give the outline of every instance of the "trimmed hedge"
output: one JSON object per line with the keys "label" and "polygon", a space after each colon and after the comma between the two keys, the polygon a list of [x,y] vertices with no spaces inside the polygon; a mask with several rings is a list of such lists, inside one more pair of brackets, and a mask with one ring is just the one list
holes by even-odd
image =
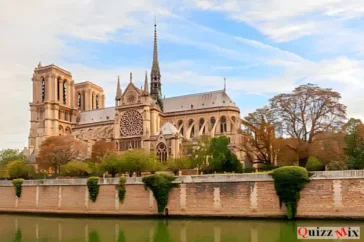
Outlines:
{"label": "trimmed hedge", "polygon": [[22,188],[22,184],[24,180],[25,179],[20,178],[18,179],[16,179],[12,180],[13,185],[15,188],[16,197],[19,198],[21,197]]}
{"label": "trimmed hedge", "polygon": [[158,213],[162,213],[167,205],[168,203],[169,192],[173,187],[177,187],[179,185],[171,182],[175,181],[175,177],[168,174],[164,174],[162,173],[160,174],[155,174],[144,177],[142,179],[145,189],[149,188],[150,189],[151,189],[155,198],[157,202],[158,208]]}
{"label": "trimmed hedge", "polygon": [[309,175],[306,169],[302,167],[296,166],[287,166],[281,167],[276,169],[271,173],[274,180],[274,184],[276,192],[279,198],[280,206],[282,206],[282,203],[285,203],[287,210],[287,215],[288,219],[292,219],[296,217],[297,209],[298,202],[300,198],[300,192],[309,181]]}
{"label": "trimmed hedge", "polygon": [[120,203],[123,203],[125,196],[126,191],[125,188],[126,178],[124,177],[120,177],[119,180],[118,191],[118,195]]}
{"label": "trimmed hedge", "polygon": [[92,201],[95,202],[97,198],[99,190],[99,186],[98,183],[99,177],[89,177],[87,181],[87,185],[89,193],[89,196]]}

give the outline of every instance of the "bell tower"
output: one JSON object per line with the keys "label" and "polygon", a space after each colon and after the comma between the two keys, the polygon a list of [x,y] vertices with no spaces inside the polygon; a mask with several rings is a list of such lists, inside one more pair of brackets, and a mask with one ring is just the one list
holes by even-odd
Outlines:
{"label": "bell tower", "polygon": [[163,111],[162,97],[161,84],[161,77],[159,65],[158,56],[157,36],[156,23],[155,21],[154,28],[154,42],[153,59],[151,73],[150,93],[152,98],[157,101],[157,103]]}

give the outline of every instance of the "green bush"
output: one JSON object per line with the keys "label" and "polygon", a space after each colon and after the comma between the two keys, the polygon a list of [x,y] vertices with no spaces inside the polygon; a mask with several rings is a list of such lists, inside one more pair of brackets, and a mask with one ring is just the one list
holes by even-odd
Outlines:
{"label": "green bush", "polygon": [[255,172],[255,168],[249,167],[243,169],[243,173],[251,173]]}
{"label": "green bush", "polygon": [[89,177],[87,181],[87,185],[89,193],[89,196],[92,201],[95,202],[97,198],[99,190],[99,187],[98,182],[99,178],[97,177]]}
{"label": "green bush", "polygon": [[339,161],[333,161],[329,163],[328,162],[327,169],[328,170],[332,170],[330,171],[337,170],[347,170],[348,168],[347,164],[345,162]]}
{"label": "green bush", "polygon": [[320,171],[324,170],[324,166],[319,160],[314,157],[310,156],[308,161],[306,165],[307,172],[308,171]]}
{"label": "green bush", "polygon": [[118,193],[119,200],[122,204],[123,203],[125,196],[126,191],[125,188],[126,179],[125,177],[121,177],[119,178]]}
{"label": "green bush", "polygon": [[18,178],[29,179],[35,173],[34,171],[34,167],[32,166],[28,166],[21,160],[15,160],[17,161],[12,161],[7,164],[6,167],[7,174],[10,179],[14,179]]}
{"label": "green bush", "polygon": [[177,184],[171,182],[173,182],[175,178],[176,177],[166,174],[161,173],[159,174],[155,174],[144,177],[142,179],[145,189],[149,188],[150,189],[151,189],[155,198],[157,202],[158,209],[158,213],[162,213],[167,205],[168,203],[169,192],[173,187],[177,187]]}
{"label": "green bush", "polygon": [[16,195],[19,199],[21,197],[22,185],[22,184],[24,180],[25,179],[20,178],[18,179],[16,179],[12,180],[13,185],[15,188]]}
{"label": "green bush", "polygon": [[309,181],[308,173],[306,169],[298,166],[287,166],[281,167],[273,170],[272,175],[274,182],[275,189],[280,201],[280,206],[282,206],[282,203],[285,203],[287,210],[287,215],[288,219],[296,218],[297,208],[298,202],[300,198],[300,192]]}
{"label": "green bush", "polygon": [[87,176],[92,173],[92,169],[87,163],[83,162],[76,161],[73,161],[61,166],[61,174],[64,176]]}
{"label": "green bush", "polygon": [[178,172],[183,169],[187,169],[191,168],[191,160],[187,158],[177,158],[173,160],[173,159],[168,160],[167,165],[168,169],[174,173],[176,175],[178,175]]}

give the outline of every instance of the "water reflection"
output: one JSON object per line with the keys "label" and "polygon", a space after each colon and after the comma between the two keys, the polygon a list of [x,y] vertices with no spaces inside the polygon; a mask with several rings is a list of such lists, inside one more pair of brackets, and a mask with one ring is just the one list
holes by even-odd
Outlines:
{"label": "water reflection", "polygon": [[65,242],[74,241],[97,242],[143,242],[147,241],[152,242],[233,242],[237,241],[250,242],[286,242],[297,241],[296,230],[297,226],[358,226],[364,228],[364,222],[346,221],[304,221],[290,222],[281,220],[277,221],[251,220],[189,220],[133,219],[104,219],[66,218],[6,215],[0,215],[0,241],[26,242],[45,241],[61,241]]}

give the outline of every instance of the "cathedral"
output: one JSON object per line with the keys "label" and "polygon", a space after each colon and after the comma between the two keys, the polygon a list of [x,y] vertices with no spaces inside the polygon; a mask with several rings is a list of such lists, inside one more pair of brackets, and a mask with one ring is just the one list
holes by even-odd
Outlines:
{"label": "cathedral", "polygon": [[119,76],[116,84],[115,107],[105,107],[105,96],[103,88],[89,81],[77,83],[73,80],[71,73],[55,65],[42,66],[40,63],[34,71],[32,79],[33,87],[33,99],[30,105],[31,119],[30,131],[26,153],[31,161],[35,161],[41,144],[48,136],[71,135],[76,139],[84,141],[88,148],[89,156],[93,145],[98,139],[113,142],[116,150],[121,151],[137,148],[142,148],[149,152],[153,152],[158,155],[161,163],[170,158],[182,157],[184,145],[191,144],[199,137],[204,135],[212,137],[223,135],[230,137],[230,148],[240,161],[244,155],[240,148],[241,138],[240,130],[241,122],[239,109],[226,92],[226,88],[214,91],[166,98],[162,98],[162,77],[158,59],[157,31],[154,25],[154,45],[152,66],[149,80],[146,72],[143,86],[139,89],[133,82],[132,74],[130,72],[130,82],[122,91]]}

